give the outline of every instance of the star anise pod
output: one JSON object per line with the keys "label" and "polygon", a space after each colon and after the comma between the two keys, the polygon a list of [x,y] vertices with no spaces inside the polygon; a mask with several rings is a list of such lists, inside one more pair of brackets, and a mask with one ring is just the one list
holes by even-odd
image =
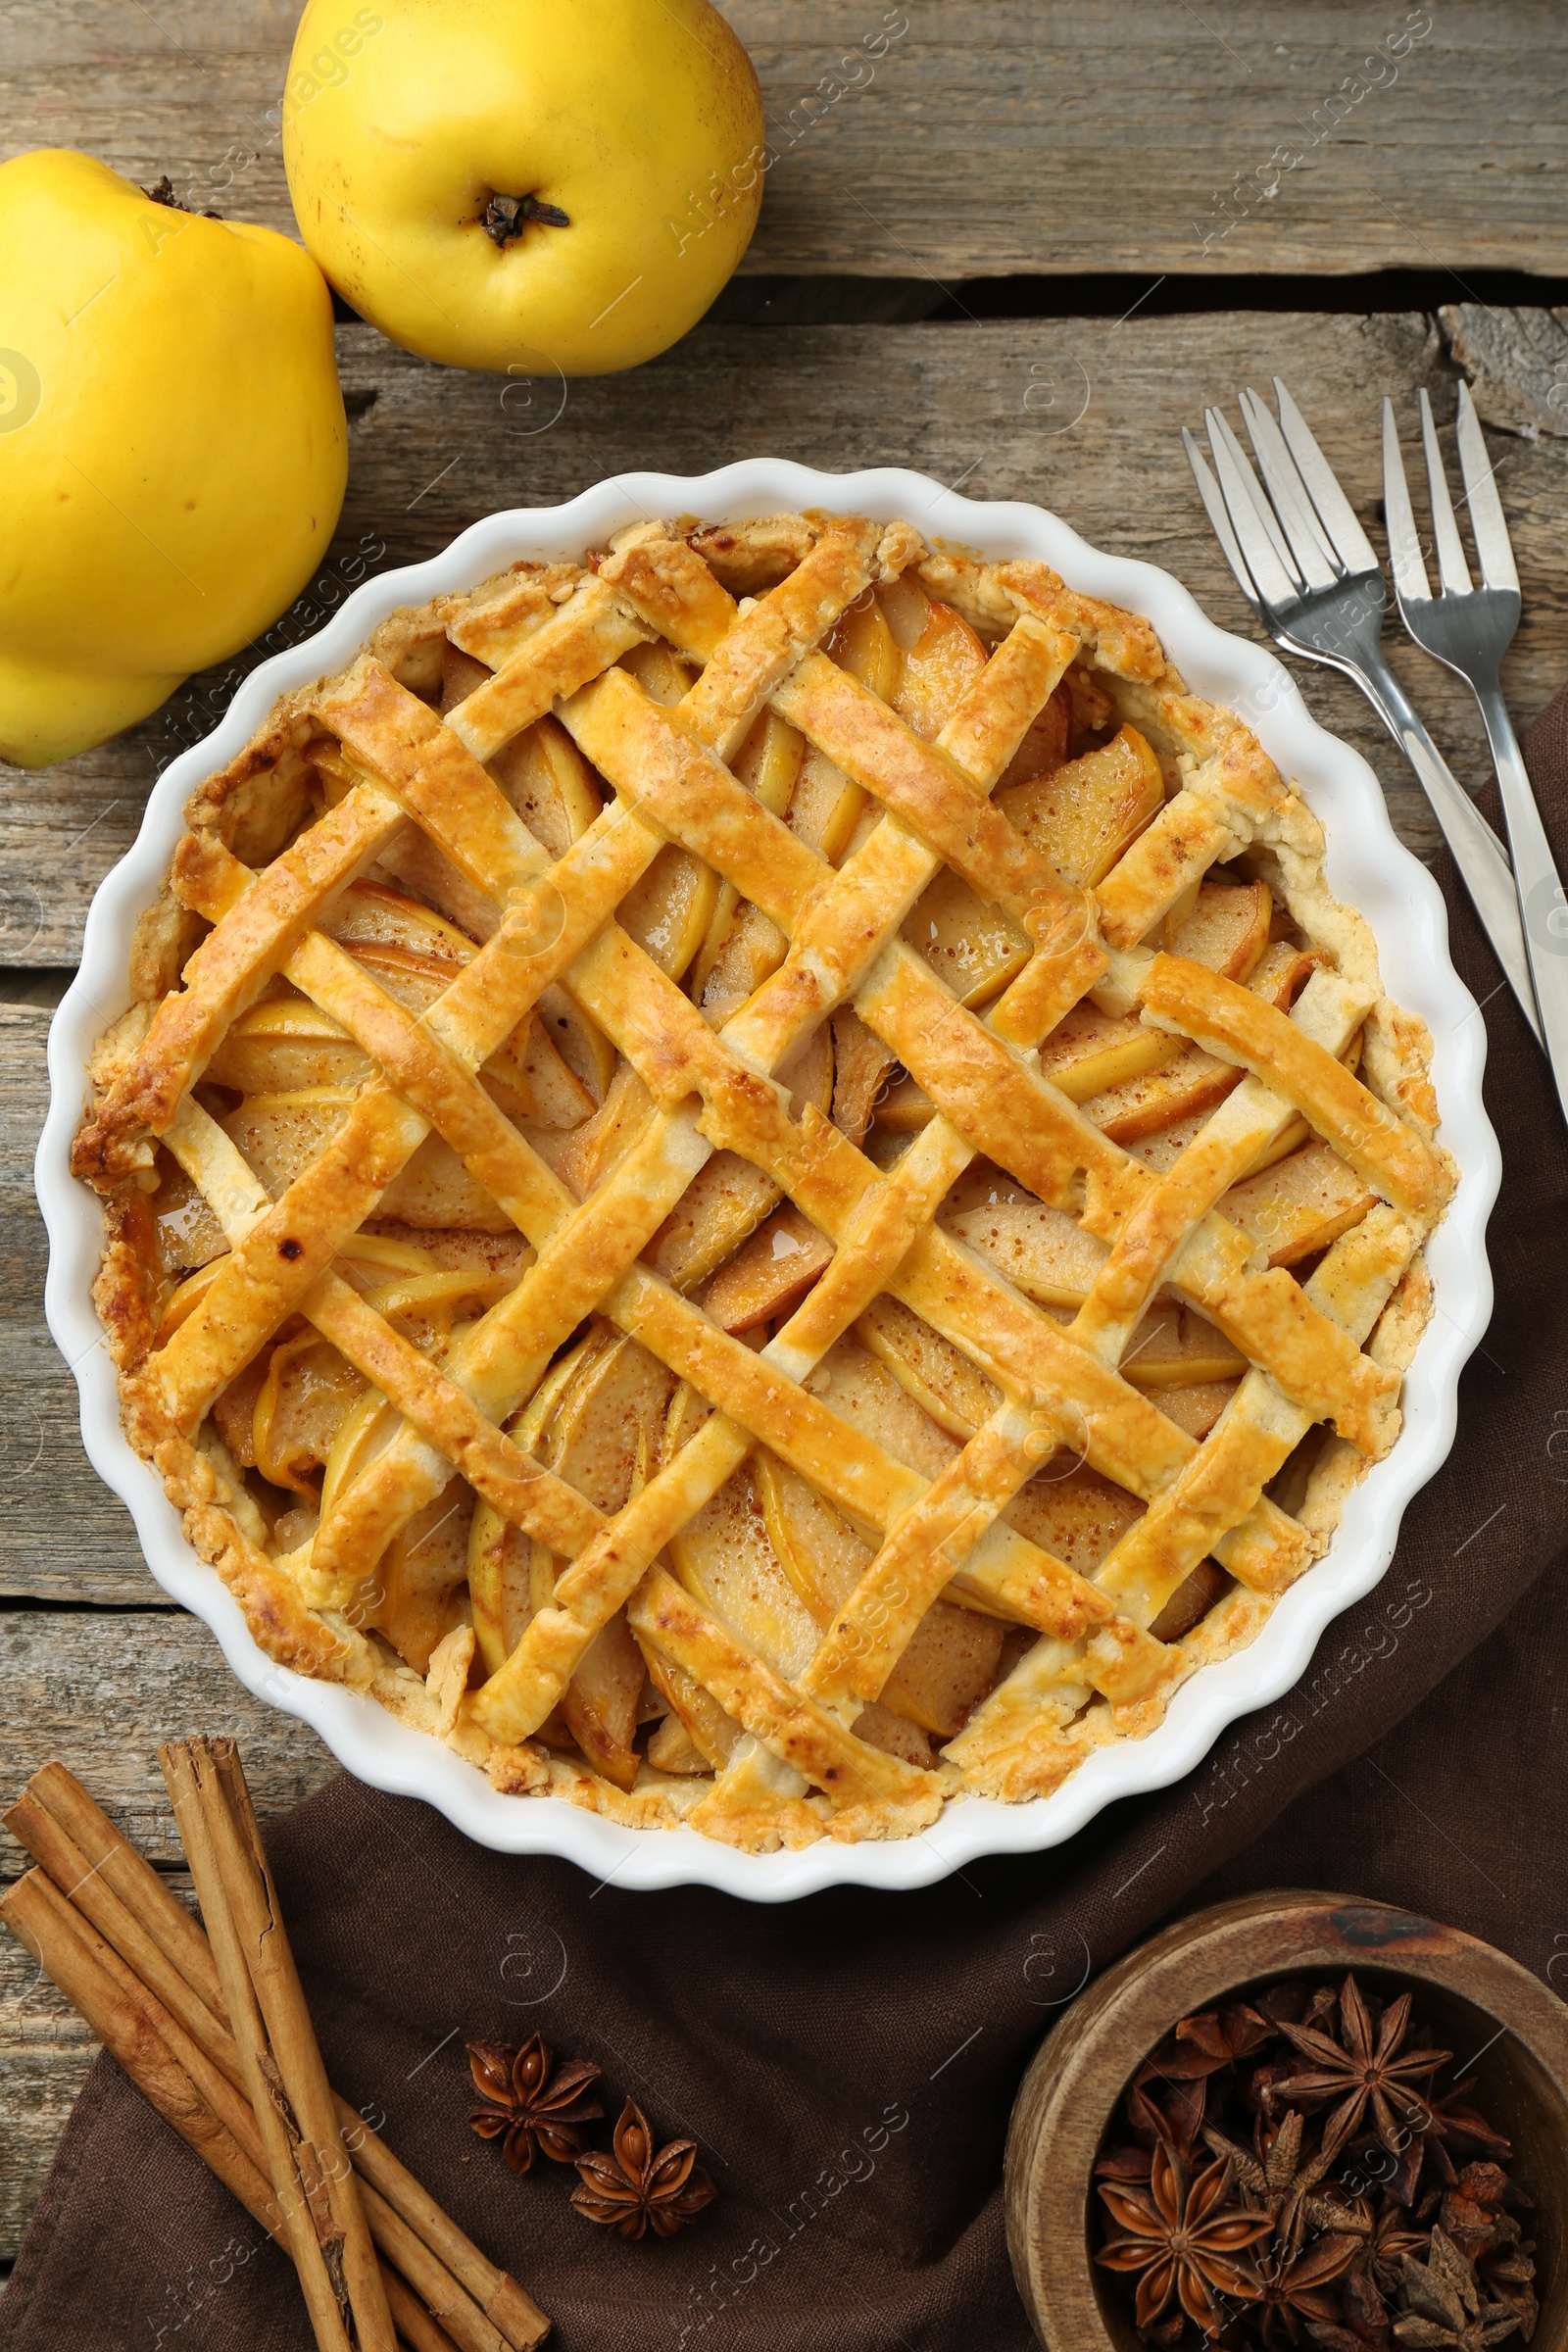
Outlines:
{"label": "star anise pod", "polygon": [[1334,2103],[1323,2132],[1323,2145],[1337,2154],[1357,2132],[1368,2112],[1380,2142],[1397,2153],[1399,2132],[1427,2115],[1429,2104],[1415,2085],[1450,2056],[1450,2052],[1425,2049],[1402,2050],[1411,2009],[1410,1994],[1402,1993],[1385,2008],[1376,2030],[1353,1976],[1346,1977],[1339,2000],[1340,2037],[1337,2041],[1322,2032],[1282,2021],[1281,2030],[1308,2067],[1274,2084],[1274,2097],[1306,2102],[1313,2110]]}
{"label": "star anise pod", "polygon": [[1141,2083],[1158,2078],[1175,2081],[1201,2078],[1252,2056],[1277,2037],[1278,2026],[1250,2005],[1243,2003],[1199,2013],[1178,2021],[1170,2036],[1153,2051],[1134,2080]]}
{"label": "star anise pod", "polygon": [[1511,2207],[1531,2208],[1533,2200],[1493,2162],[1467,2164],[1442,2201],[1441,2222],[1446,2232],[1472,2263],[1479,2283],[1518,2310],[1521,2335],[1530,2338],[1539,2310],[1533,2284],[1535,2274],[1534,2241],[1525,2238]]}
{"label": "star anise pod", "polygon": [[1227,2157],[1250,2202],[1269,2213],[1276,2243],[1296,2252],[1309,2224],[1316,2231],[1330,2230],[1367,2236],[1372,2229],[1371,2218],[1364,2204],[1349,2207],[1334,2196],[1319,2192],[1319,2185],[1334,2160],[1334,2151],[1324,2146],[1303,2155],[1304,2118],[1294,2108],[1272,2129],[1260,2115],[1254,2128],[1254,2155],[1207,2125],[1203,2137],[1213,2155]]}
{"label": "star anise pod", "polygon": [[1321,2352],[1395,2352],[1386,2310],[1375,2290],[1368,2288],[1372,2300],[1371,2311],[1352,2313],[1347,2296],[1347,2324],[1310,2321],[1306,2323],[1306,2339]]}
{"label": "star anise pod", "polygon": [[1393,2171],[1385,2178],[1384,2186],[1401,2205],[1413,2204],[1420,2181],[1428,2173],[1438,2185],[1451,2187],[1459,2177],[1454,2157],[1477,2156],[1490,2160],[1507,2160],[1512,2154],[1511,2142],[1465,2102],[1476,2084],[1472,2078],[1440,2094],[1428,2088],[1422,2096],[1421,2112],[1408,2119]]}
{"label": "star anise pod", "polygon": [[603,2115],[603,2105],[588,2095],[602,2070],[586,2059],[567,2059],[557,2069],[551,2050],[536,2032],[518,2050],[483,2041],[466,2045],[473,2081],[483,2103],[469,2112],[470,2128],[484,2139],[501,2139],[508,2164],[518,2174],[529,2172],[539,2151],[558,2163],[573,2163],[585,2143],[581,2126]]}
{"label": "star anise pod", "polygon": [[1319,2236],[1298,2253],[1262,2272],[1262,2298],[1253,2316],[1262,2345],[1300,2344],[1307,2324],[1335,2324],[1340,2316],[1337,2299],[1325,2290],[1350,2269],[1361,2246],[1357,2236],[1330,2232]]}
{"label": "star anise pod", "polygon": [[575,2158],[581,2183],[571,2192],[571,2205],[588,2220],[612,2229],[625,2239],[639,2239],[650,2225],[659,2236],[671,2237],[712,2200],[717,2190],[708,2174],[696,2162],[696,2142],[679,2138],[659,2150],[643,2111],[629,2098],[613,2132],[612,2153],[593,2151]]}
{"label": "star anise pod", "polygon": [[1393,2296],[1402,2280],[1404,2261],[1430,2249],[1430,2229],[1412,2228],[1407,2210],[1386,2193],[1373,2222],[1372,2231],[1363,2249],[1363,2263],[1382,2294]]}
{"label": "star anise pod", "polygon": [[[1393,2294],[1400,2281],[1403,2254],[1428,2251],[1431,2231],[1410,2230],[1407,2213],[1385,2198],[1351,2264],[1338,2281],[1344,2323],[1311,2321],[1306,2328],[1309,2340],[1323,2352],[1395,2352],[1385,2292]],[[1357,2212],[1366,2213],[1364,2202],[1358,2201]]]}
{"label": "star anise pod", "polygon": [[1497,2236],[1476,2262],[1477,2280],[1498,2300],[1511,2306],[1517,2313],[1520,2332],[1527,2340],[1532,2336],[1539,2309],[1533,2283],[1536,2268],[1533,2258],[1534,2241],[1523,2238],[1517,2223],[1512,2216],[1498,2216]]}
{"label": "star anise pod", "polygon": [[1269,1987],[1256,1999],[1255,2008],[1276,2030],[1287,2022],[1299,2026],[1327,2030],[1332,2024],[1338,2001],[1337,1991],[1330,1983],[1310,1987],[1298,1979],[1288,1979]]}
{"label": "star anise pod", "polygon": [[1452,2158],[1469,2156],[1494,2161],[1506,2161],[1513,2155],[1511,2142],[1466,2102],[1476,2083],[1472,2078],[1426,2101],[1427,2115],[1418,2125],[1407,2155],[1414,2154],[1418,2171],[1412,2177],[1412,2189],[1423,2157],[1430,2162],[1432,2171],[1444,2184],[1452,2186],[1458,2175]]}
{"label": "star anise pod", "polygon": [[1229,2203],[1233,2171],[1228,2158],[1219,2158],[1193,2177],[1177,2150],[1161,2139],[1153,2151],[1148,2189],[1102,2180],[1098,2192],[1123,2232],[1100,2248],[1095,2259],[1104,2267],[1137,2277],[1135,2315],[1140,2331],[1152,2331],[1173,2301],[1206,2334],[1216,2334],[1224,2320],[1216,2297],[1251,2302],[1261,2293],[1261,2281],[1249,2249],[1270,2232],[1271,2217]]}
{"label": "star anise pod", "polygon": [[1205,2115],[1208,2086],[1207,2075],[1198,2075],[1183,2080],[1167,2081],[1158,2096],[1153,2083],[1137,2077],[1126,2097],[1126,2111],[1131,2128],[1152,2156],[1154,2146],[1162,2139],[1174,2146],[1191,2167]]}
{"label": "star anise pod", "polygon": [[1456,2185],[1444,2194],[1440,2209],[1442,2226],[1449,2238],[1472,2265],[1477,2265],[1485,2254],[1507,2237],[1517,2239],[1520,2233],[1517,2222]]}
{"label": "star anise pod", "polygon": [[1396,2343],[1415,2352],[1483,2352],[1519,2328],[1520,2313],[1512,2302],[1484,2301],[1470,2265],[1439,2225],[1433,2229],[1430,2260],[1425,2268],[1407,2257],[1403,2265],[1403,2295],[1408,2308],[1394,2321]]}
{"label": "star anise pod", "polygon": [[[1358,2352],[1393,2352],[1389,2309],[1370,2270],[1359,2260],[1339,2282],[1347,2330]],[[1313,2342],[1320,2341],[1321,2331],[1309,2328]]]}

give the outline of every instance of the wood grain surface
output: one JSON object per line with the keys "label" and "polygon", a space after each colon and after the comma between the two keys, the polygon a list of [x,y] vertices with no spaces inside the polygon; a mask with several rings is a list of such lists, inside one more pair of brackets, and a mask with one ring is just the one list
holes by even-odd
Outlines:
{"label": "wood grain surface", "polygon": [[[248,1692],[230,1672],[207,1627],[183,1611],[167,1607],[66,1612],[9,1611],[0,1616],[0,1683],[17,1697],[4,1733],[3,1771],[7,1805],[32,1772],[72,1743],[71,1769],[125,1834],[157,1864],[179,1864],[183,1856],[155,1752],[158,1743],[198,1732],[233,1735],[241,1743],[246,1773],[261,1819],[293,1805],[329,1777],[334,1768],[313,1732]],[[27,1864],[9,1833],[0,1828],[0,1870],[10,1877]]]}
{"label": "wood grain surface", "polygon": [[[1393,0],[1104,0],[1091,9],[1045,0],[727,0],[723,10],[753,54],[763,93],[769,161],[762,218],[745,269],[962,279],[1017,272],[1349,272],[1394,266],[1568,270],[1568,122],[1559,100],[1568,71],[1568,14],[1547,0],[1463,6]],[[202,204],[293,230],[280,155],[278,109],[297,10],[281,0],[211,0],[106,8],[90,0],[21,0],[7,10],[5,153],[46,144],[82,147],[143,184],[166,172]]]}
{"label": "wood grain surface", "polygon": [[[340,363],[355,421],[351,500],[323,580],[285,619],[276,642],[298,642],[362,572],[429,556],[476,516],[512,503],[553,503],[619,469],[698,471],[761,447],[839,470],[892,459],[985,498],[1029,497],[1054,506],[1095,542],[1173,569],[1223,626],[1254,632],[1196,502],[1178,430],[1239,383],[1286,370],[1358,509],[1377,530],[1376,399],[1390,390],[1410,417],[1421,383],[1448,414],[1455,372],[1435,323],[1420,315],[1334,316],[1256,313],[1155,320],[702,329],[673,356],[630,377],[578,385],[544,431],[502,410],[490,379],[427,368],[360,326],[340,329]],[[153,1751],[159,1739],[199,1726],[240,1735],[264,1818],[328,1777],[333,1765],[312,1732],[249,1699],[204,1626],[169,1607],[142,1562],[128,1515],[85,1461],[73,1381],[42,1322],[45,1241],[31,1187],[32,1156],[47,1099],[42,1005],[0,1005],[0,1791],[10,1794],[46,1756],[62,1753],[132,1835],[165,1863],[176,1854]],[[0,907],[24,909],[0,944],[14,969],[74,962],[91,891],[131,839],[156,768],[210,726],[255,655],[191,683],[150,725],[39,778],[0,769]],[[90,2041],[24,1967],[0,1980],[0,2261],[14,2251],[90,2052]],[[1526,588],[1526,620],[1507,678],[1517,715],[1530,718],[1568,671],[1568,619],[1554,561],[1568,517],[1568,442],[1496,431],[1492,444]],[[1300,672],[1310,708],[1374,761],[1402,836],[1420,852],[1434,840],[1425,805],[1354,689],[1329,672]],[[1481,779],[1486,752],[1465,690],[1391,637],[1394,655],[1464,776]],[[1536,349],[1516,319],[1490,343],[1494,401],[1514,354]],[[1042,384],[1058,410],[1028,398]]]}
{"label": "wood grain surface", "polygon": [[[286,618],[280,643],[309,634],[351,576],[431,554],[476,516],[510,503],[552,503],[617,469],[700,470],[760,447],[842,470],[891,458],[984,497],[1032,497],[1055,507],[1095,542],[1173,569],[1224,626],[1254,633],[1202,517],[1179,448],[1178,427],[1239,383],[1286,370],[1360,512],[1377,529],[1376,400],[1390,390],[1409,417],[1421,383],[1448,414],[1455,371],[1427,318],[1227,314],[1161,320],[701,330],[671,359],[631,377],[577,386],[548,430],[520,432],[486,378],[438,370],[396,352],[363,326],[340,330],[340,362],[356,420],[352,497],[324,582]],[[168,1606],[142,1561],[127,1512],[87,1464],[78,1434],[75,1388],[42,1322],[45,1242],[30,1168],[47,1098],[44,1007],[0,1005],[0,1596],[1,1792],[9,1795],[49,1754],[62,1753],[127,1830],[165,1863],[177,1854],[153,1752],[157,1740],[200,1726],[238,1734],[263,1815],[294,1801],[334,1769],[312,1731],[254,1702],[232,1678],[208,1629]],[[4,905],[36,906],[35,934],[0,940],[14,967],[73,962],[91,891],[131,840],[156,766],[212,723],[248,662],[192,682],[160,720],[40,778],[0,769]],[[89,2055],[90,2039],[21,1959],[0,1980],[0,2261],[15,2250]],[[1568,620],[1555,560],[1568,517],[1568,442],[1497,431],[1492,444],[1526,589],[1526,623],[1510,662],[1508,685],[1520,720],[1531,717],[1568,671]],[[1311,709],[1374,761],[1403,838],[1420,851],[1434,840],[1425,805],[1353,688],[1327,671],[1299,672]],[[1395,657],[1464,776],[1481,779],[1486,752],[1464,689],[1390,636]],[[1507,395],[1509,357],[1538,348],[1516,316],[1491,341],[1493,401]],[[1071,422],[1025,400],[1039,384],[1088,400]]]}
{"label": "wood grain surface", "polygon": [[[141,1560],[129,1514],[98,1478],[81,1447],[75,1382],[48,1332],[42,1310],[47,1245],[32,1187],[32,1156],[48,1101],[44,1050],[49,1013],[33,1006],[0,1006],[0,1600],[27,1597],[74,1603],[147,1603],[162,1598]],[[0,1778],[0,1803],[9,1802],[14,1783]],[[1,1719],[11,1724],[18,1710],[8,1703]]]}
{"label": "wood grain surface", "polygon": [[[425,366],[356,323],[338,330],[353,453],[350,497],[327,564],[264,644],[189,683],[145,726],[40,777],[0,767],[0,1776],[3,1802],[40,1761],[59,1753],[164,1868],[178,1862],[154,1745],[192,1729],[234,1731],[264,1818],[296,1801],[335,1769],[311,1731],[249,1698],[204,1626],[168,1605],[143,1565],[128,1515],[85,1461],[74,1384],[43,1324],[44,1241],[30,1172],[46,1098],[44,1038],[97,884],[133,839],[150,785],[175,752],[205,735],[263,654],[309,637],[360,578],[435,553],[476,517],[506,506],[554,504],[622,470],[697,472],[762,451],[836,470],[899,463],[977,499],[1028,499],[1054,509],[1092,541],[1174,571],[1223,627],[1255,634],[1200,510],[1178,434],[1242,384],[1286,375],[1378,541],[1377,402],[1392,392],[1408,426],[1423,384],[1446,419],[1460,368],[1474,377],[1524,582],[1526,620],[1504,677],[1517,719],[1528,722],[1568,673],[1568,621],[1559,557],[1568,521],[1568,318],[1481,301],[1472,273],[1487,267],[1568,272],[1567,15],[1544,0],[1458,8],[1365,0],[1110,0],[1091,11],[1051,0],[727,0],[764,87],[770,157],[762,220],[745,270],[801,286],[733,288],[713,319],[656,364],[621,378],[519,385]],[[291,230],[276,116],[297,0],[10,0],[0,55],[0,156],[46,144],[86,149],[144,184],[167,172],[187,201]],[[14,2253],[91,2051],[91,2039],[9,1939],[0,1938],[0,2270]],[[1255,271],[1335,275],[1396,266],[1452,272],[1452,305],[1440,313],[1139,313],[1156,280]],[[1127,318],[970,319],[965,285],[1013,273],[1126,272]],[[1402,838],[1426,855],[1437,837],[1423,801],[1353,687],[1325,671],[1298,671],[1311,710],[1373,761]],[[1391,655],[1462,778],[1488,773],[1469,692],[1389,632]],[[922,528],[962,536],[959,510],[934,492]]]}
{"label": "wood grain surface", "polygon": [[[1381,538],[1378,405],[1389,391],[1414,433],[1417,388],[1428,386],[1441,418],[1452,416],[1455,373],[1436,325],[1420,313],[1364,317],[1256,312],[1152,319],[701,328],[663,359],[621,377],[519,386],[412,359],[364,325],[339,329],[339,362],[353,418],[350,495],[324,570],[259,648],[190,682],[143,727],[36,777],[0,767],[0,965],[73,966],[92,892],[134,838],[151,782],[175,752],[208,732],[260,654],[308,637],[365,573],[433,556],[473,519],[511,505],[552,505],[623,470],[699,474],[744,455],[775,454],[837,471],[889,463],[914,467],[977,500],[1028,499],[1055,510],[1093,543],[1171,569],[1223,627],[1257,634],[1203,515],[1179,439],[1183,423],[1200,430],[1205,403],[1230,402],[1238,385],[1285,374],[1374,537]],[[1568,441],[1494,430],[1491,443],[1525,591],[1525,621],[1503,673],[1517,720],[1529,722],[1568,667],[1568,609],[1559,556],[1568,520]],[[1312,711],[1373,761],[1402,838],[1427,855],[1438,837],[1424,798],[1357,690],[1331,671],[1298,671]],[[1416,652],[1391,624],[1390,654],[1459,775],[1474,786],[1491,771],[1469,688]],[[913,520],[931,532],[963,536],[962,511],[939,501]]]}

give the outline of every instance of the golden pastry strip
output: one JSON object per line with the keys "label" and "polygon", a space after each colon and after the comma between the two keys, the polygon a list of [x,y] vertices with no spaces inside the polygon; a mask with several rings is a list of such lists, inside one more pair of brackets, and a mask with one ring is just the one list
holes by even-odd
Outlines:
{"label": "golden pastry strip", "polygon": [[332,893],[357,878],[405,820],[401,807],[377,787],[359,786],[270,867],[192,956],[182,976],[186,985],[163,999],[140,1052],[76,1140],[73,1162],[77,1174],[118,1176],[126,1172],[125,1138],[142,1127],[161,1135],[231,1022],[253,1003]]}
{"label": "golden pastry strip", "polygon": [[[878,1698],[923,1618],[955,1572],[996,1529],[996,1516],[1054,1444],[1036,1419],[1004,1404],[916,1503],[906,1512],[838,1616],[802,1679],[802,1686],[826,1706],[857,1712],[859,1705]],[[1080,1620],[1076,1630],[1066,1622],[1070,1610],[1058,1607],[1054,1633],[1066,1642],[1104,1622],[1108,1612],[1097,1607],[1093,1588],[1073,1594]],[[1137,1642],[1137,1629],[1129,1624],[1124,1638]]]}
{"label": "golden pastry strip", "polygon": [[[343,1278],[330,1270],[318,1276],[305,1296],[301,1310],[371,1385],[381,1391],[434,1447],[505,1515],[555,1549],[573,1554],[594,1539],[602,1524],[601,1514],[572,1488],[527,1456],[413,1345],[394,1330]],[[196,1104],[186,1102],[169,1130],[170,1147],[215,1207],[221,1205],[226,1233],[237,1246],[270,1206],[235,1146]]]}
{"label": "golden pastry strip", "polygon": [[947,862],[987,899],[1024,924],[1039,918],[1069,895],[1052,866],[989,801],[980,799],[940,748],[925,745],[874,695],[822,654],[802,661],[788,686],[774,693],[771,706],[866,791],[906,824],[939,862]]}
{"label": "golden pastry strip", "polygon": [[[803,660],[816,661],[815,649],[827,629],[869,586],[877,535],[874,525],[839,518],[825,531],[810,554],[778,587],[703,648],[704,672],[681,704],[683,720],[700,739],[727,759],[737,748],[765,700],[786,684]],[[715,610],[705,602],[704,619]]]}
{"label": "golden pastry strip", "polygon": [[[1253,1499],[1312,1425],[1312,1415],[1289,1403],[1263,1373],[1254,1369],[1245,1379],[1198,1455],[1126,1535],[1097,1573],[1096,1581],[1136,1623],[1149,1624],[1236,1517],[1238,1499]],[[1305,1286],[1306,1293],[1350,1338],[1364,1342],[1420,1242],[1420,1229],[1394,1210],[1378,1208],[1333,1246]]]}
{"label": "golden pastry strip", "polygon": [[[1107,1362],[1117,1362],[1157,1287],[1206,1214],[1283,1130],[1293,1106],[1258,1076],[1230,1094],[1163,1178],[1156,1182],[1123,1223],[1107,1257],[1072,1326],[1073,1337]],[[1334,974],[1315,972],[1289,1016],[1293,1024],[1335,1056],[1344,1052],[1371,1005]]]}
{"label": "golden pastry strip", "polygon": [[790,925],[821,875],[822,861],[734,779],[722,762],[687,732],[677,713],[652,703],[638,683],[623,671],[612,670],[561,706],[560,716],[588,759],[614,787],[622,803],[648,814],[668,836],[699,854],[782,927]]}
{"label": "golden pastry strip", "polygon": [[1381,1197],[1414,1215],[1430,1219],[1443,1207],[1449,1182],[1439,1157],[1406,1123],[1381,1102],[1329,1052],[1260,998],[1188,958],[1159,955],[1151,966],[1140,993],[1149,1018],[1193,1038],[1200,1045],[1266,1077],[1270,1089],[1293,1104]]}
{"label": "golden pastry strip", "polygon": [[728,1713],[835,1805],[878,1800],[922,1808],[924,1820],[934,1819],[943,1799],[940,1779],[857,1740],[809,1698],[774,1673],[664,1572],[655,1569],[640,1592],[631,1611],[633,1624],[715,1695]]}
{"label": "golden pastry strip", "polygon": [[1226,813],[1188,790],[1176,795],[1096,892],[1105,940],[1118,948],[1135,948],[1152,926],[1216,861],[1232,855],[1242,845]]}
{"label": "golden pastry strip", "polygon": [[451,729],[477,760],[485,760],[549,710],[557,700],[577,691],[647,634],[621,603],[598,582],[583,582],[569,602],[540,627],[525,633],[515,651],[495,663],[498,647],[492,627],[468,636],[455,631],[456,641],[494,668],[493,676],[474,690],[451,716]]}

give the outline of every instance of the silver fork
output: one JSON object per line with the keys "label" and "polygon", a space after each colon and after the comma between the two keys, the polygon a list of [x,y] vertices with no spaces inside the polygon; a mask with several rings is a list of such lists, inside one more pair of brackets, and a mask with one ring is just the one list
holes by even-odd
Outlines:
{"label": "silver fork", "polygon": [[1518,627],[1522,600],[1508,533],[1487,448],[1469,387],[1459,382],[1455,436],[1483,587],[1472,586],[1426,389],[1420,395],[1422,429],[1441,591],[1434,601],[1413,516],[1393,404],[1384,399],[1383,453],[1388,537],[1399,612],[1414,643],[1469,683],[1480,707],[1498,779],[1531,973],[1560,1102],[1568,1117],[1568,903],[1500,688],[1498,665]]}
{"label": "silver fork", "polygon": [[1244,595],[1264,627],[1284,649],[1342,670],[1362,688],[1421,782],[1500,965],[1539,1043],[1543,1041],[1511,867],[1499,840],[1447,766],[1381,653],[1381,636],[1386,598],[1384,575],[1364,532],[1291,395],[1277,376],[1278,421],[1250,389],[1240,394],[1242,410],[1269,495],[1265,494],[1221,411],[1204,411],[1218,483],[1188,429],[1182,436],[1205,510]]}

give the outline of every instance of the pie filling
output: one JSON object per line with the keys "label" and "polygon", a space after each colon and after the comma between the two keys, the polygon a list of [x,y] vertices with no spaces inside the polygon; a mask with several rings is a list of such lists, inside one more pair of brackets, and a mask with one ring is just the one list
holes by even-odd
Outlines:
{"label": "pie filling", "polygon": [[1146,1736],[1187,1675],[1251,1641],[1281,1594],[1324,1552],[1350,1484],[1396,1440],[1399,1382],[1430,1309],[1421,1247],[1449,1194],[1422,1024],[1384,998],[1369,927],[1325,887],[1320,827],[1236,716],[1190,694],[1144,619],[1075,594],[1045,566],[929,547],[909,526],[817,513],[713,526],[642,524],[576,564],[530,564],[388,621],[346,672],[281,700],[247,750],[196,792],[163,893],[137,926],[129,1010],[100,1042],[74,1165],[105,1198],[108,1239],[96,1296],[119,1367],[124,1426],[274,1659],[360,1688],[517,1795],[560,1794],[636,1826],[691,1826],[748,1849],[916,1833],[966,1792],[1018,1801],[1050,1792],[1101,1743]]}

